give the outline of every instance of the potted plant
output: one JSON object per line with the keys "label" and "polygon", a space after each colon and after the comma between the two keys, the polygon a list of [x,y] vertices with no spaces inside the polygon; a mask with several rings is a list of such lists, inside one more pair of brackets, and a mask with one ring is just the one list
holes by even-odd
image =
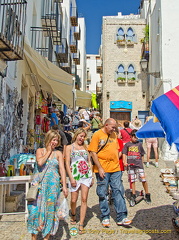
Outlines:
{"label": "potted plant", "polygon": [[123,77],[118,77],[117,80],[119,82],[125,82],[127,80]]}
{"label": "potted plant", "polygon": [[133,78],[128,78],[128,82],[130,83],[134,83],[136,79],[135,77],[131,77]]}

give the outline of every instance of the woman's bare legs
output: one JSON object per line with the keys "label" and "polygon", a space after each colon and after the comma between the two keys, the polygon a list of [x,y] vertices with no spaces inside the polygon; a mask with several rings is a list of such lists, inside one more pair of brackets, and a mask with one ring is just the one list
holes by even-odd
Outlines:
{"label": "woman's bare legs", "polygon": [[81,202],[80,215],[79,230],[83,230],[84,220],[86,215],[87,205],[87,201],[89,189],[89,187],[85,186],[87,185],[81,184]]}
{"label": "woman's bare legs", "polygon": [[151,148],[147,147],[147,165],[145,166],[149,167],[149,163],[150,159]]}
{"label": "woman's bare legs", "polygon": [[71,220],[72,220],[71,223],[73,222],[76,223],[76,215],[75,217],[76,213],[76,205],[78,198],[79,192],[79,188],[77,191],[73,192],[71,192],[71,204],[70,202],[71,206],[71,215],[72,213]]}
{"label": "woman's bare legs", "polygon": [[155,156],[155,159],[156,163],[155,164],[157,168],[158,166],[158,148],[157,147],[153,147]]}
{"label": "woman's bare legs", "polygon": [[49,240],[50,234],[47,234],[44,239],[45,240]]}
{"label": "woman's bare legs", "polygon": [[37,240],[37,234],[32,234],[31,237],[32,235],[32,240]]}

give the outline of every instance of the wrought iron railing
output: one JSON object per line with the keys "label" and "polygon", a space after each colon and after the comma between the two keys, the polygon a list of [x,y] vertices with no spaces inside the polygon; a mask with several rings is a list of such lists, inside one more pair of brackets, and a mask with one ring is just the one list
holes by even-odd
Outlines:
{"label": "wrought iron railing", "polygon": [[0,0],[0,58],[6,60],[6,61],[19,60],[23,58],[24,40],[25,31],[26,15],[26,9],[27,1],[23,0]]}
{"label": "wrought iron railing", "polygon": [[53,44],[56,45],[60,45],[61,43],[62,25],[62,11],[61,4],[59,4],[63,1],[55,0],[43,0],[42,11],[42,18],[41,16],[42,22],[42,26],[50,28],[53,40]]}
{"label": "wrought iron railing", "polygon": [[78,65],[80,64],[80,52],[78,49],[77,53],[73,53],[72,56],[73,54],[73,60],[77,66]]}
{"label": "wrought iron railing", "polygon": [[77,26],[78,24],[78,20],[77,7],[71,7],[70,10],[70,15],[71,25],[73,26]]}
{"label": "wrought iron railing", "polygon": [[48,58],[49,61],[52,61],[53,53],[53,44],[52,39],[51,32],[49,28],[41,27],[31,27],[32,36],[31,41],[31,45],[33,49],[37,51],[43,56],[47,58]]}
{"label": "wrought iron railing", "polygon": [[63,63],[67,63],[68,61],[68,46],[66,38],[62,38],[61,43],[61,45],[58,45],[56,49],[56,55],[59,62]]}

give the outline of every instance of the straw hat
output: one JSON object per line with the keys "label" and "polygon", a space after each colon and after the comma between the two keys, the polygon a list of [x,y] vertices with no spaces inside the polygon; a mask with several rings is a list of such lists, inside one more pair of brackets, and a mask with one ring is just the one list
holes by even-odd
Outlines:
{"label": "straw hat", "polygon": [[133,126],[137,128],[141,127],[142,124],[140,120],[139,119],[135,119],[132,124],[133,124]]}

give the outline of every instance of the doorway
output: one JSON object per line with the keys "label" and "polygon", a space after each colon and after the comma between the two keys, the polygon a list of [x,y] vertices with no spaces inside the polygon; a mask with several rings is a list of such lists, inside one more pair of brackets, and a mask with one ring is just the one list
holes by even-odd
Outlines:
{"label": "doorway", "polygon": [[125,120],[130,121],[131,119],[131,112],[112,112],[111,110],[110,115],[110,117],[116,119],[116,120],[125,121]]}

